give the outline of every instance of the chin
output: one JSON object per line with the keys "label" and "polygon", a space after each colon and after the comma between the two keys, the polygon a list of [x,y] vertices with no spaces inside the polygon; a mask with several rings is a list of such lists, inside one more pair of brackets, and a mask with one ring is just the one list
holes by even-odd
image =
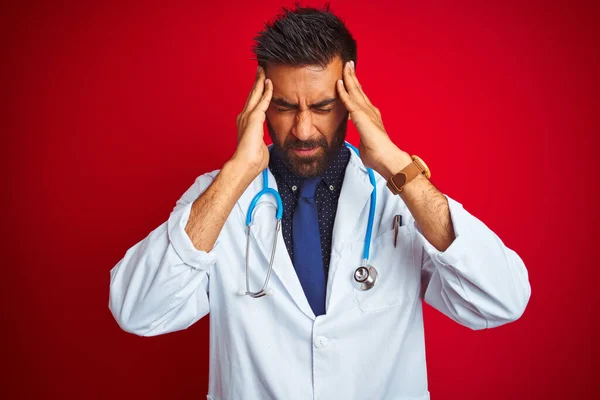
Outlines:
{"label": "chin", "polygon": [[325,149],[321,148],[316,155],[304,157],[300,157],[296,155],[290,150],[287,156],[291,172],[298,176],[305,178],[311,178],[319,176],[323,174],[327,166],[327,157]]}

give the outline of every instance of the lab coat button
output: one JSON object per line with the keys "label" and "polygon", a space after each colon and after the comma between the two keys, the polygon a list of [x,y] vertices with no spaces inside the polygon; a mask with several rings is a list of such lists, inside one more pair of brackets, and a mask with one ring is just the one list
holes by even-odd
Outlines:
{"label": "lab coat button", "polygon": [[319,336],[315,339],[314,343],[315,347],[320,348],[326,347],[328,343],[329,339],[323,336]]}

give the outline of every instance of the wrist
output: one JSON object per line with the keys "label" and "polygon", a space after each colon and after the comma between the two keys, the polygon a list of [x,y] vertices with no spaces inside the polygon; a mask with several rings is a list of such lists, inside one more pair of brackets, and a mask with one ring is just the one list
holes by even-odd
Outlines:
{"label": "wrist", "polygon": [[411,156],[406,152],[397,148],[392,151],[385,157],[381,167],[381,171],[378,171],[384,179],[389,180],[391,176],[395,175],[401,171],[412,162]]}
{"label": "wrist", "polygon": [[258,168],[253,168],[249,166],[248,162],[235,157],[233,157],[224,164],[222,170],[227,176],[232,177],[233,181],[243,187],[247,187],[262,171],[259,171]]}

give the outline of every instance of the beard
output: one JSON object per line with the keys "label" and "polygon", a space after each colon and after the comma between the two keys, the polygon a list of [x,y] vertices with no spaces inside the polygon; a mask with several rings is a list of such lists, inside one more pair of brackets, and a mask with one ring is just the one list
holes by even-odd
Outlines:
{"label": "beard", "polygon": [[[293,134],[289,134],[283,143],[279,143],[275,140],[277,136],[267,117],[267,126],[269,134],[273,143],[274,150],[280,155],[287,168],[295,175],[304,178],[312,178],[322,176],[329,165],[344,143],[347,131],[348,119],[346,115],[336,129],[331,144],[329,144],[324,136],[317,139],[305,141],[298,140]],[[319,148],[315,154],[310,156],[299,156],[292,150],[297,149],[312,149]]]}

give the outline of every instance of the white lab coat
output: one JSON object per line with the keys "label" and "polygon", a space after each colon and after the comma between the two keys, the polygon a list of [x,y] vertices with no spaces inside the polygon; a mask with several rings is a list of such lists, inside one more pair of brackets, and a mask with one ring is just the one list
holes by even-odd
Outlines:
{"label": "white lab coat", "polygon": [[[127,251],[124,257],[111,271],[109,308],[123,330],[139,335],[152,336],[185,329],[209,313],[210,319],[210,366],[208,399],[370,399],[429,400],[427,382],[422,309],[423,300],[457,322],[473,329],[492,328],[517,319],[523,313],[530,296],[528,273],[520,257],[504,245],[497,235],[455,201],[448,198],[456,238],[445,252],[437,251],[421,233],[403,201],[386,188],[384,179],[377,174],[377,199],[370,263],[378,269],[380,280],[374,288],[363,293],[352,286],[353,271],[361,262],[372,187],[360,158],[352,151],[340,197],[333,232],[332,251],[327,285],[326,314],[315,318],[302,289],[280,232],[270,285],[275,295],[256,299],[237,294],[245,285],[245,219],[250,201],[262,188],[262,176],[258,176],[241,197],[230,214],[213,248],[209,253],[197,250],[184,231],[193,201],[210,185],[218,171],[200,176],[177,203],[168,220]],[[256,291],[262,286],[270,258],[275,222],[275,204],[272,196],[263,196],[254,217],[250,249],[250,289]],[[405,223],[399,230],[397,248],[394,244],[393,216],[401,214]],[[269,174],[269,186],[277,187],[273,174]]]}

